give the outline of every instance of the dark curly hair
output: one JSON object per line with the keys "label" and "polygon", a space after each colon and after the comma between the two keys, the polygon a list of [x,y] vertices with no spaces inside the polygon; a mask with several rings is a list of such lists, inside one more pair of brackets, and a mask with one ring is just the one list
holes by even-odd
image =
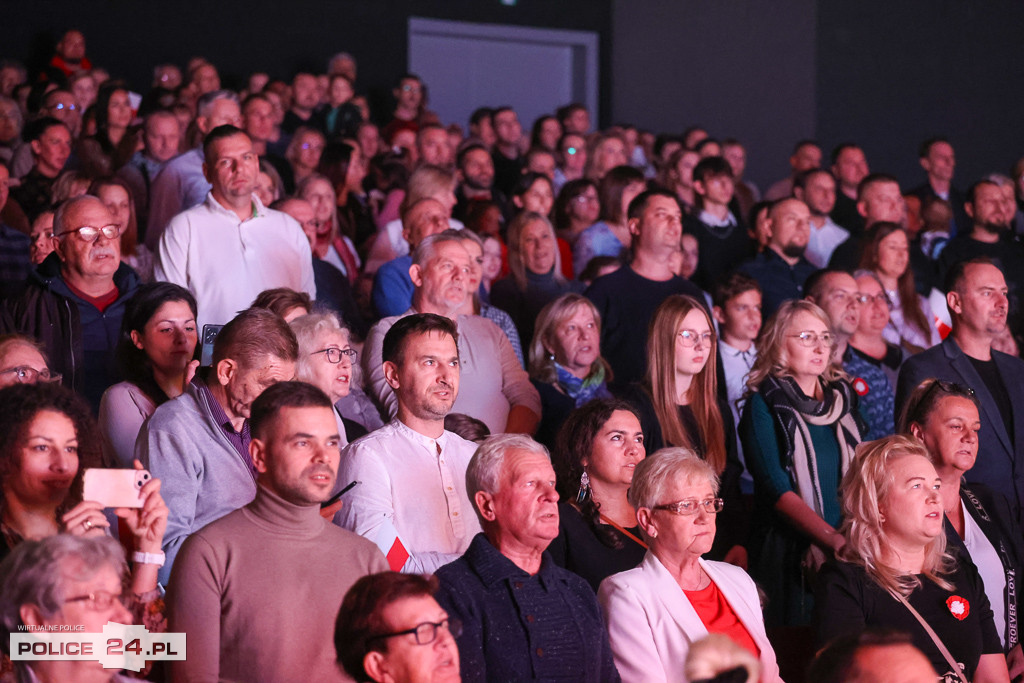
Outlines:
{"label": "dark curly hair", "polygon": [[[552,460],[556,475],[556,488],[562,501],[575,503],[584,469],[581,461],[591,456],[594,442],[601,429],[616,411],[626,411],[639,418],[634,407],[619,399],[595,399],[571,412],[562,425],[557,435]],[[617,549],[622,548],[622,541],[609,526],[599,523],[600,506],[588,495],[578,506],[583,517],[601,542],[609,547]]]}
{"label": "dark curly hair", "polygon": [[[27,429],[40,411],[53,411],[67,416],[73,422],[79,446],[78,455],[79,459],[78,470],[68,496],[58,510],[58,516],[81,501],[82,474],[85,468],[101,466],[101,448],[99,432],[89,406],[83,398],[71,390],[58,384],[41,384],[16,384],[0,390],[0,482],[4,482],[19,469],[19,446],[24,440]],[[0,505],[5,497],[4,487],[0,485]]]}

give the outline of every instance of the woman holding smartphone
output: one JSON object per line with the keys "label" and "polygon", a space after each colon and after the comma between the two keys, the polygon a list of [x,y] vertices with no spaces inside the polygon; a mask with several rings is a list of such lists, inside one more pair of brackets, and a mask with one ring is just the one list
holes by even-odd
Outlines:
{"label": "woman holding smartphone", "polygon": [[[33,541],[64,533],[84,537],[111,535],[111,524],[100,502],[82,500],[82,471],[99,465],[97,429],[87,404],[75,392],[56,384],[20,384],[0,390],[0,560],[22,541]],[[126,525],[133,539],[133,568],[130,586],[133,612],[152,630],[163,621],[162,604],[157,586],[157,571],[163,563],[162,542],[167,523],[168,510],[160,494],[160,480],[151,479],[140,488],[141,508],[115,508],[116,518]],[[134,468],[142,469],[137,460]]]}

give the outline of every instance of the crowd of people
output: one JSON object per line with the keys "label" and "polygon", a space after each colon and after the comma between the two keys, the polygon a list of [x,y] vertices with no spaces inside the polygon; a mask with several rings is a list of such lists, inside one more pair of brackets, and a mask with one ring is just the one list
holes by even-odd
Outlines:
{"label": "crowd of people", "polygon": [[[442,122],[429,108],[427,84],[411,73],[396,78],[390,111],[370,111],[352,54],[337,53],[322,73],[299,72],[288,82],[253,73],[239,92],[222,87],[216,66],[202,58],[154,67],[152,84],[127,84],[88,60],[84,35],[69,30],[42,74],[0,60],[0,644],[10,656],[9,634],[72,624],[97,632],[110,620],[188,636],[185,660],[151,663],[135,676],[155,680],[578,681],[1009,681],[1024,678],[1016,587],[1024,562],[1024,364],[1018,355],[1024,327],[1024,161],[957,189],[953,144],[941,136],[920,144],[921,185],[874,170],[858,144],[795,143],[790,174],[762,192],[744,176],[747,145],[696,125],[682,132],[649,132],[625,123],[597,131],[585,106],[569,103],[524,129],[513,106],[483,106],[465,122]],[[123,680],[96,662],[5,659],[0,671],[19,680]],[[82,481],[94,469],[147,470],[135,507],[109,508],[87,496]]]}

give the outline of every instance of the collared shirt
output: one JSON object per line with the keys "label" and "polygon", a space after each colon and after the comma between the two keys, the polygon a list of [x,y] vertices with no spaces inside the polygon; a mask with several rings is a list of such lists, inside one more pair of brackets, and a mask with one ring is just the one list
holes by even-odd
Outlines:
{"label": "collared shirt", "polygon": [[803,287],[805,280],[817,269],[807,259],[802,257],[792,266],[770,247],[765,250],[739,267],[739,271],[757,280],[762,289],[763,295],[762,311],[766,319],[773,314],[784,301],[791,299],[799,299],[803,297]]}
{"label": "collared shirt", "polygon": [[[720,338],[718,344],[724,377],[726,382],[727,402],[733,417],[733,424],[738,426],[740,422],[740,416],[744,402],[742,398],[746,391],[746,381],[757,356],[756,346],[752,343],[747,351],[742,351],[733,347]],[[733,437],[736,442],[738,456],[745,469],[741,475],[741,489],[743,493],[753,493],[753,479],[746,464],[741,442],[737,430]]]}
{"label": "collared shirt", "polygon": [[287,214],[265,208],[254,195],[252,199],[253,213],[243,221],[232,211],[219,204],[210,192],[203,203],[174,217],[160,239],[155,279],[181,285],[194,294],[198,304],[198,324],[226,324],[240,311],[248,308],[259,293],[267,289],[285,287],[308,294],[315,299],[316,292],[309,243],[298,223]]}
{"label": "collared shirt", "polygon": [[804,255],[806,259],[818,268],[826,267],[836,247],[848,239],[850,235],[848,231],[837,224],[827,215],[824,224],[820,227],[815,226],[813,222],[811,223],[809,241]]}
{"label": "collared shirt", "polygon": [[249,453],[249,447],[251,440],[251,434],[248,420],[244,420],[241,432],[236,431],[230,419],[209,388],[208,384],[201,380],[193,381],[209,403],[211,414],[224,433],[234,449],[248,462],[254,474],[256,471],[254,466],[251,462],[251,457]]}
{"label": "collared shirt", "polygon": [[737,220],[730,210],[724,218],[720,218],[705,210],[701,210],[699,216],[699,220],[709,226],[714,227],[725,227],[737,225]]}
{"label": "collared shirt", "polygon": [[375,542],[387,557],[398,539],[410,556],[402,568],[407,572],[429,573],[455,559],[466,550],[480,526],[466,489],[465,476],[467,466],[477,445],[445,430],[436,440],[413,430],[396,418],[388,424],[343,449],[337,480],[337,491],[353,480],[360,483],[344,496],[345,503],[335,520],[339,525]]}

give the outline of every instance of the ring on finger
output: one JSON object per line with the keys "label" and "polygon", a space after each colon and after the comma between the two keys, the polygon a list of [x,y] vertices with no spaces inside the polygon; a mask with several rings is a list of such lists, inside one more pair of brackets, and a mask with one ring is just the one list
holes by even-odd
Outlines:
{"label": "ring on finger", "polygon": [[88,530],[92,528],[93,527],[93,523],[89,519],[85,519],[82,523],[85,529]]}

